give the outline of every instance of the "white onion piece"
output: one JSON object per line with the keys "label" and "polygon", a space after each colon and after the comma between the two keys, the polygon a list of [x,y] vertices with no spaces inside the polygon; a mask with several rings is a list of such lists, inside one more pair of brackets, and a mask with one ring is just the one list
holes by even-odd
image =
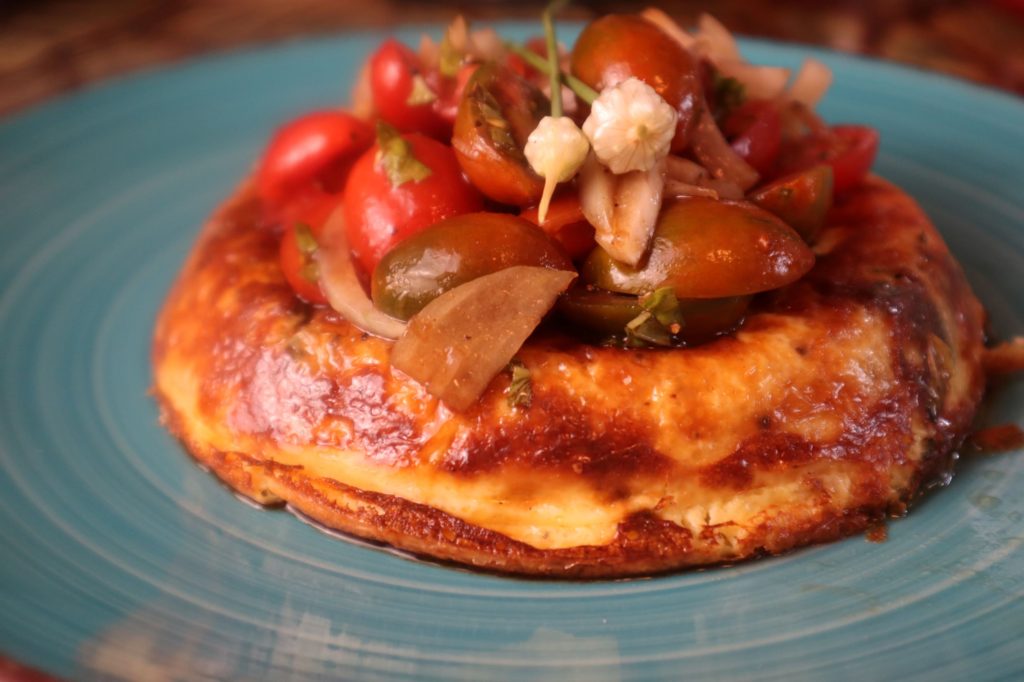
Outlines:
{"label": "white onion piece", "polygon": [[516,266],[477,278],[443,293],[412,317],[405,333],[392,348],[391,364],[422,384],[430,394],[439,398],[457,412],[472,406],[497,374],[503,370],[554,304],[557,298],[576,277],[578,273],[530,266]]}
{"label": "white onion piece", "polygon": [[690,184],[695,184],[709,175],[707,170],[692,160],[673,155],[668,155],[665,160],[665,174],[667,179],[671,179],[680,182]]}
{"label": "white onion piece", "polygon": [[363,64],[359,72],[355,83],[351,92],[351,98],[352,104],[349,111],[354,116],[360,119],[369,120],[373,116],[375,109],[373,99],[370,72],[370,64],[368,59]]}
{"label": "white onion piece", "polygon": [[812,59],[806,59],[803,63],[787,92],[789,99],[799,102],[809,108],[813,109],[825,94],[832,82],[832,72],[826,65],[819,61]]}
{"label": "white onion piece", "polygon": [[783,67],[754,65],[738,61],[722,61],[715,64],[723,76],[734,78],[743,85],[745,97],[753,99],[775,99],[783,93],[790,76],[790,70]]}
{"label": "white onion piece", "polygon": [[738,200],[744,198],[745,192],[734,182],[723,179],[708,178],[701,181],[699,185],[715,191],[720,199]]}
{"label": "white onion piece", "polygon": [[350,322],[364,331],[384,338],[395,339],[402,335],[406,327],[405,323],[387,315],[375,308],[359,281],[352,259],[346,235],[343,209],[339,207],[330,216],[325,225],[319,246],[314,256],[319,268],[321,287],[332,308],[343,316]]}
{"label": "white onion piece", "polygon": [[446,35],[450,45],[453,49],[459,53],[464,54],[469,51],[470,40],[468,24],[463,15],[458,14],[447,28]]}
{"label": "white onion piece", "polygon": [[706,56],[717,65],[726,62],[742,62],[742,57],[735,39],[726,27],[711,15],[703,12],[698,19],[698,29],[699,39],[703,44],[706,51]]}
{"label": "white onion piece", "polygon": [[692,138],[691,145],[694,153],[703,166],[709,170],[714,178],[727,180],[736,184],[744,191],[756,184],[760,175],[734,151],[722,134],[708,108],[704,107]]}
{"label": "white onion piece", "polygon": [[495,29],[489,27],[481,29],[477,29],[470,32],[469,39],[469,54],[474,57],[484,61],[497,60],[503,56],[506,51],[503,40]]}
{"label": "white onion piece", "polygon": [[647,251],[660,210],[664,185],[664,161],[659,161],[650,171],[635,171],[616,175],[600,163],[592,152],[580,170],[580,201],[583,214],[595,229],[595,240],[615,260],[635,266]]}
{"label": "white onion piece", "polygon": [[440,60],[440,46],[432,37],[424,33],[425,34],[421,34],[418,52],[420,64],[424,71],[437,70]]}
{"label": "white onion piece", "polygon": [[[666,179],[665,196],[713,196],[720,199],[742,199],[745,192],[735,183],[728,180],[712,178],[709,172],[704,167],[689,159],[671,155],[666,158],[665,175]],[[696,190],[690,188],[696,186]]]}
{"label": "white onion piece", "polygon": [[710,188],[694,184],[690,184],[671,178],[666,178],[663,194],[667,197],[679,198],[699,196],[718,200],[720,198],[717,192]]}
{"label": "white onion piece", "polygon": [[694,47],[695,39],[683,29],[669,15],[659,8],[653,7],[648,7],[641,12],[641,16],[648,21],[658,27],[682,46],[689,51]]}

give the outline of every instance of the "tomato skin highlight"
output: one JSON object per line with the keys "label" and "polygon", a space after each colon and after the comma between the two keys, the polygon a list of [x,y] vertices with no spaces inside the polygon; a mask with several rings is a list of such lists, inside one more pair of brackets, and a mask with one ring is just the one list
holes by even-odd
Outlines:
{"label": "tomato skin highlight", "polygon": [[519,216],[537,225],[554,241],[560,246],[573,261],[580,260],[589,254],[596,245],[594,238],[595,231],[593,226],[587,221],[583,213],[577,193],[573,191],[558,194],[551,200],[544,224],[539,222],[539,207],[531,207],[522,210]]}
{"label": "tomato skin highlight", "polygon": [[264,202],[274,207],[288,202],[295,193],[310,187],[329,192],[340,189],[349,168],[356,158],[373,143],[373,131],[367,123],[349,114],[339,111],[319,111],[304,115],[282,126],[275,134],[262,158],[257,175],[257,190]]}
{"label": "tomato skin highlight", "polygon": [[879,143],[879,133],[871,127],[859,125],[836,125],[821,133],[816,133],[785,143],[776,168],[776,177],[808,169],[819,164],[830,165],[833,171],[833,195],[840,195],[860,184],[868,174],[876,156]]}
{"label": "tomato skin highlight", "polygon": [[735,152],[763,176],[772,170],[780,152],[782,141],[782,131],[781,118],[777,108],[772,102],[765,100],[750,100],[739,107],[727,117],[723,125],[723,130]]}
{"label": "tomato skin highlight", "polygon": [[282,237],[279,248],[279,255],[280,265],[285,278],[296,294],[307,302],[315,304],[326,304],[327,300],[320,288],[318,280],[314,280],[307,276],[307,272],[316,272],[315,264],[310,254],[303,253],[299,246],[297,238],[297,228],[300,223],[292,223],[286,229]]}
{"label": "tomato skin highlight", "polygon": [[375,109],[381,118],[401,132],[417,132],[440,139],[447,139],[451,133],[451,123],[443,118],[435,108],[436,101],[417,104],[409,104],[414,88],[414,78],[419,77],[427,81],[428,74],[422,73],[418,57],[410,48],[394,39],[384,41],[370,59],[370,74],[371,90]]}
{"label": "tomato skin highlight", "polygon": [[344,192],[345,230],[353,254],[365,273],[372,273],[380,259],[398,242],[433,224],[451,216],[478,211],[483,208],[483,200],[479,192],[465,180],[454,153],[449,146],[418,133],[410,133],[402,136],[411,146],[411,153],[431,170],[431,174],[422,180],[403,182],[395,187],[377,161],[378,144],[371,147],[354,165]]}

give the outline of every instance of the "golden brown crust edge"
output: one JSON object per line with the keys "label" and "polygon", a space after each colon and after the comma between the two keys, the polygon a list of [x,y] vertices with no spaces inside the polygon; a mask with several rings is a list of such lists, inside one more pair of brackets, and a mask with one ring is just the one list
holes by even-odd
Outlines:
{"label": "golden brown crust edge", "polygon": [[[610,544],[542,550],[464,521],[438,509],[390,495],[361,490],[326,477],[312,476],[302,468],[247,453],[219,451],[194,433],[158,383],[155,391],[166,423],[196,458],[236,490],[260,502],[284,500],[296,509],[331,528],[381,541],[405,550],[488,569],[553,577],[599,577],[633,575],[785,552],[799,546],[835,540],[866,529],[889,513],[897,513],[931,480],[950,467],[950,459],[968,427],[983,387],[978,362],[981,344],[981,310],[941,241],[913,203],[885,183],[873,182],[835,211],[831,222],[872,234],[858,235],[863,245],[873,236],[880,238],[876,248],[844,248],[825,255],[803,287],[816,290],[842,290],[844,299],[891,294],[893,307],[904,306],[894,318],[893,342],[924,350],[925,358],[912,362],[899,352],[901,380],[914,387],[902,409],[925,413],[933,425],[919,461],[911,462],[909,480],[894,493],[887,469],[902,459],[895,454],[874,472],[870,461],[861,468],[856,490],[844,508],[815,507],[810,515],[777,514],[751,530],[740,545],[719,552],[714,534],[698,533],[643,511],[626,517]],[[154,346],[154,363],[159,365],[174,334],[171,301],[181,292],[197,263],[216,255],[215,218],[191,257],[159,321]],[[947,345],[957,359],[951,371],[924,335],[933,333],[923,321],[936,313],[914,309],[934,307],[947,322]],[[769,308],[800,308],[805,293],[798,288],[775,297]],[[918,283],[914,296],[894,293],[872,294],[906,277]],[[882,230],[904,222],[915,226],[898,245]],[[863,275],[865,257],[873,258],[875,271],[885,271],[886,282],[874,281]],[[252,216],[238,217],[231,203],[221,212],[244,224]],[[959,387],[955,392],[948,388],[953,374]],[[926,262],[908,267],[914,257]]]}

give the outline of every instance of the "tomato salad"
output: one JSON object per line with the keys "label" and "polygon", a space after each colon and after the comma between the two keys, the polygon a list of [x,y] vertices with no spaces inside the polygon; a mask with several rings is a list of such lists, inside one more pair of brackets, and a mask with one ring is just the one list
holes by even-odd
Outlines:
{"label": "tomato salad", "polygon": [[260,162],[256,186],[269,222],[281,229],[280,262],[284,276],[299,297],[313,305],[330,305],[364,331],[396,340],[391,361],[456,410],[469,407],[545,318],[558,319],[582,340],[634,348],[680,347],[713,339],[740,326],[752,296],[793,283],[814,266],[813,248],[835,197],[859,185],[870,169],[878,144],[877,132],[861,125],[828,126],[812,111],[832,78],[824,64],[808,59],[798,71],[746,63],[731,35],[712,16],[702,16],[693,31],[685,31],[659,10],[602,17],[587,25],[570,51],[557,44],[551,6],[543,16],[544,35],[523,44],[504,42],[492,29],[472,30],[458,17],[438,43],[425,36],[416,50],[389,38],[363,66],[352,109],[310,112],[279,129]]}

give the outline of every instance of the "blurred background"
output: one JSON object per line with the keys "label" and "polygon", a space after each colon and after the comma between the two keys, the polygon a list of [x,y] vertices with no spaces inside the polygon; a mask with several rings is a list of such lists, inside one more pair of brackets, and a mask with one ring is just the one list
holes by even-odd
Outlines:
{"label": "blurred background", "polygon": [[[536,18],[545,3],[531,0],[480,0],[476,2],[431,2],[424,0],[0,0],[0,115],[14,112],[53,96],[110,77],[218,51],[361,28],[391,26],[404,23],[446,22],[458,11],[471,20]],[[870,54],[969,79],[1024,95],[1024,0],[878,0],[823,2],[808,0],[741,0],[656,2],[608,1],[577,2],[563,14],[568,19],[658,5],[686,25],[702,11],[710,11],[739,34],[822,45],[848,52]]]}

